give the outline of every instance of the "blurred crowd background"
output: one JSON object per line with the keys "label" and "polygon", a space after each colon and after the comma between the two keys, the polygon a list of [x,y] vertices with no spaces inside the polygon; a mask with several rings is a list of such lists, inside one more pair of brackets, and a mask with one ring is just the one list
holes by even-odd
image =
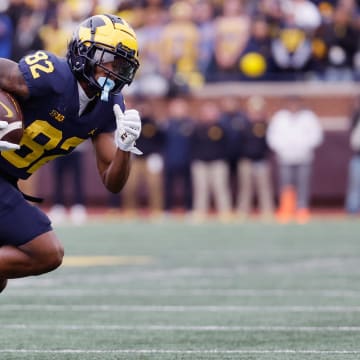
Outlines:
{"label": "blurred crowd background", "polygon": [[[294,220],[303,223],[309,222],[317,152],[325,143],[329,143],[321,112],[308,106],[306,90],[297,94],[291,89],[294,84],[321,84],[324,89],[339,84],[339,92],[350,83],[354,88],[360,79],[360,0],[160,0],[2,0],[0,6],[0,56],[16,61],[31,51],[43,48],[64,57],[73,29],[86,17],[100,13],[114,13],[126,19],[135,29],[139,40],[141,66],[134,82],[124,93],[128,107],[135,106],[143,116],[143,130],[137,146],[144,152],[144,156],[134,158],[132,174],[126,187],[119,197],[108,194],[103,202],[131,216],[140,212],[160,216],[179,210],[195,221],[204,221],[209,214],[215,214],[223,222],[249,218],[255,214],[265,221],[275,219],[282,223]],[[85,145],[66,158],[57,160],[49,171],[31,177],[31,181],[22,185],[33,194],[50,188],[53,220],[65,218],[67,206],[71,206],[74,221],[81,222],[86,218],[86,206],[92,204],[89,187],[90,180],[85,169],[90,148]],[[360,130],[358,94],[347,91],[347,101],[338,117],[346,120],[346,125],[341,127],[343,152],[349,156],[340,159],[347,167],[332,169],[334,175],[344,178],[343,198],[336,197],[336,205],[352,215],[360,213]],[[252,95],[251,86],[270,84],[276,94],[277,84],[285,84],[287,90],[278,99],[276,108],[260,91]],[[231,92],[224,91],[224,84],[237,84]],[[237,86],[249,89],[248,94],[237,93]],[[212,86],[213,95],[200,97]],[[328,111],[333,106],[339,108],[335,103],[324,104]],[[68,171],[73,173],[73,182],[65,177]],[[336,154],[327,153],[329,164]]]}
{"label": "blurred crowd background", "polygon": [[83,19],[93,14],[106,12],[115,13],[126,19],[136,29],[140,46],[141,66],[134,91],[144,94],[156,92],[163,95],[171,90],[171,86],[200,87],[205,83],[224,81],[283,81],[306,80],[343,81],[358,80],[360,75],[360,1],[353,0],[156,0],[1,0],[0,11],[0,56],[17,60],[31,49],[44,48],[59,55],[65,55],[68,40],[75,26]]}

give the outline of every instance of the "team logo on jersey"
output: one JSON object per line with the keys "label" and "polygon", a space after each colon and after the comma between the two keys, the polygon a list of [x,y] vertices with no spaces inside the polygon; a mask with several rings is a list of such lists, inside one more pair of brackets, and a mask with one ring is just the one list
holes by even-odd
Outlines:
{"label": "team logo on jersey", "polygon": [[54,109],[49,113],[51,117],[52,117],[56,120],[60,122],[63,122],[65,118],[65,116],[57,111],[58,110]]}
{"label": "team logo on jersey", "polygon": [[97,131],[97,128],[94,129],[87,133],[89,134],[87,135],[94,136],[96,131]]}

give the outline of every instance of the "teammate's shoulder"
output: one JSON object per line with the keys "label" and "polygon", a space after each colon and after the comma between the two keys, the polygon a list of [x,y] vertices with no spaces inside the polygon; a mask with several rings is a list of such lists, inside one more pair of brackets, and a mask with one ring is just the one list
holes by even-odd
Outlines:
{"label": "teammate's shoulder", "polygon": [[33,95],[41,95],[46,94],[47,91],[52,91],[60,93],[68,86],[70,79],[74,77],[71,71],[66,59],[44,50],[38,50],[23,57],[19,62],[19,67],[25,79],[30,90]]}

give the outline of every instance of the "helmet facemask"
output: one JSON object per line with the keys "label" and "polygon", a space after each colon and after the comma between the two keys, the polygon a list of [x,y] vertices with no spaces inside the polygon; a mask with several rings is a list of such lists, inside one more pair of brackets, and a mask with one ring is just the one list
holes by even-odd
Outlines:
{"label": "helmet facemask", "polygon": [[[115,51],[109,50],[104,47],[102,48],[97,45],[94,46],[95,52],[93,56],[93,60],[96,66],[100,67],[105,73],[107,78],[109,78],[113,80],[115,84],[114,88],[112,90],[113,93],[118,93],[125,85],[129,85],[133,80],[139,65],[137,61],[134,61],[132,57],[129,55],[129,51],[126,51],[120,43]],[[104,64],[112,63],[111,69],[104,65]]]}

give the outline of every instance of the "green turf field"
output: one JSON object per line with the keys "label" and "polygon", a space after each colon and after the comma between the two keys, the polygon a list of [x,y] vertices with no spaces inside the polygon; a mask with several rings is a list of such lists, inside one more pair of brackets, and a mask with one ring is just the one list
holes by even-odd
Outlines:
{"label": "green turf field", "polygon": [[250,223],[225,225],[214,222],[196,225],[170,219],[161,223],[151,223],[144,220],[134,221],[94,221],[85,227],[64,226],[56,228],[66,248],[66,260],[61,268],[47,275],[11,281],[4,293],[0,295],[0,360],[24,359],[28,360],[129,359],[258,359],[262,360],[307,359],[360,359],[360,220],[317,220],[305,226]]}

